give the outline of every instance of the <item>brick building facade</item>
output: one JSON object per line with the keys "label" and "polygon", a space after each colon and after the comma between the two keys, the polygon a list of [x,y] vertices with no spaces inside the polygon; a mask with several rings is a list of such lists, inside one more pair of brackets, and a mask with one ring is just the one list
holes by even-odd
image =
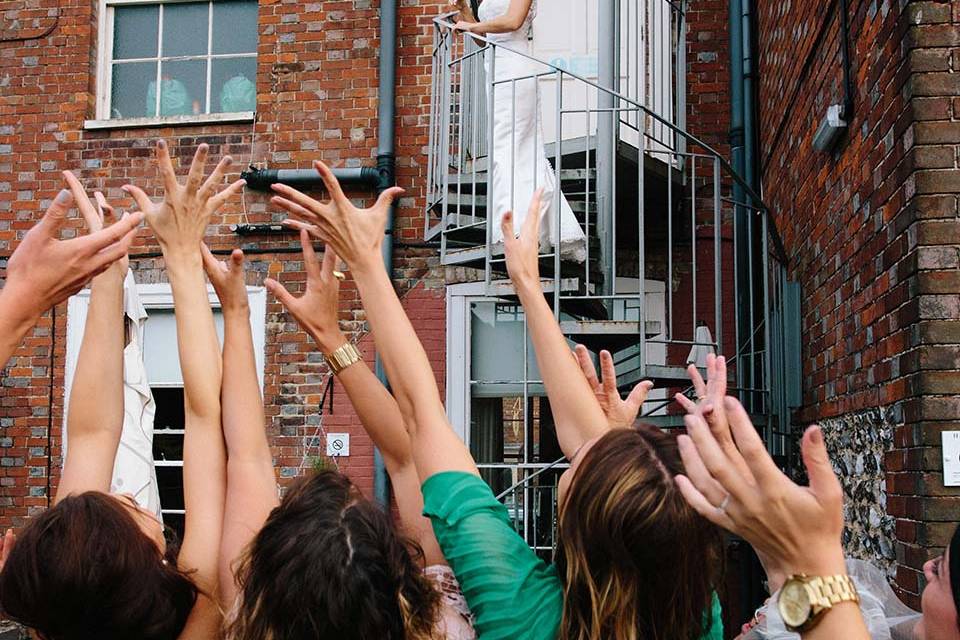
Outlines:
{"label": "brick building facade", "polygon": [[[212,159],[230,153],[236,173],[251,163],[267,163],[271,168],[306,167],[316,157],[347,167],[375,164],[376,141],[378,10],[375,2],[357,1],[315,3],[261,2],[259,8],[256,68],[256,117],[245,122],[96,129],[98,27],[104,2],[4,2],[0,32],[0,248],[6,258],[63,185],[59,172],[71,168],[91,191],[98,188],[123,209],[133,205],[118,188],[129,181],[157,190],[152,144],[160,136],[167,140],[182,171],[200,142],[209,144]],[[21,527],[28,516],[47,506],[59,476],[68,306],[62,305],[44,317],[3,372],[0,427],[0,527]],[[430,248],[423,248],[419,190],[423,180],[430,81],[429,24],[443,6],[436,3],[407,3],[401,8],[397,76],[397,182],[409,192],[400,202],[396,224],[395,281],[428,351],[442,386],[444,374],[444,281]],[[265,325],[264,394],[270,439],[281,483],[287,483],[324,452],[318,410],[328,377],[327,368],[309,340],[272,297],[268,298]],[[231,224],[277,222],[286,216],[268,203],[268,194],[249,191],[229,204],[207,238],[213,250],[241,246],[247,251],[248,284],[260,285],[267,273],[295,291],[306,281],[296,235],[236,236]],[[339,385],[335,385],[332,404],[327,404],[323,428],[352,434],[351,455],[339,462],[365,492],[373,492],[373,450]],[[130,260],[138,283],[163,283],[166,277],[150,232],[143,231],[133,247]],[[342,317],[372,364],[373,352],[355,290],[349,281],[343,289]],[[82,221],[70,220],[64,236],[76,234]],[[371,199],[373,193],[358,191],[352,196]]]}
{"label": "brick building facade", "polygon": [[840,2],[759,3],[760,72],[758,97],[761,172],[765,199],[775,213],[802,292],[803,404],[797,415],[799,423],[821,422],[846,487],[851,552],[887,563],[906,602],[917,607],[923,586],[922,563],[941,552],[958,518],[958,491],[943,486],[940,433],[957,428],[960,411],[960,294],[957,150],[960,142],[960,1],[923,2],[850,0],[848,11],[854,110],[846,133],[829,153],[816,152],[812,139],[828,105],[843,102]]}
{"label": "brick building facade", "polygon": [[[797,422],[821,421],[847,477],[856,553],[895,562],[897,584],[913,606],[922,587],[921,563],[947,541],[960,499],[940,483],[939,434],[960,424],[960,276],[957,149],[960,144],[960,1],[849,0],[855,112],[848,132],[828,155],[813,151],[810,141],[828,105],[842,100],[839,0],[831,2],[757,3],[759,172],[766,202],[775,214],[803,297],[803,402]],[[90,189],[100,188],[116,203],[130,206],[119,189],[125,182],[156,185],[151,142],[166,137],[182,169],[200,142],[210,143],[212,156],[230,153],[239,167],[264,162],[271,168],[305,168],[316,157],[349,167],[374,164],[376,144],[378,9],[373,0],[260,1],[257,21],[255,117],[227,123],[103,127],[100,46],[106,0],[14,0],[0,3],[0,255],[6,258],[61,186],[59,171],[72,168]],[[446,364],[445,285],[462,277],[438,265],[436,248],[422,240],[431,86],[431,20],[447,7],[442,0],[400,3],[397,72],[397,182],[408,190],[398,209],[394,265],[397,286],[443,387]],[[48,504],[59,477],[68,325],[66,304],[43,318],[3,373],[0,411],[0,527],[17,526]],[[318,353],[276,301],[268,297],[265,318],[264,392],[270,437],[281,482],[286,484],[321,453],[326,430],[351,433],[351,456],[338,462],[368,494],[373,490],[373,450],[339,386],[318,415],[329,377]],[[687,129],[726,155],[730,115],[727,2],[691,0],[687,12]],[[286,216],[269,205],[266,195],[249,190],[229,206],[208,239],[215,250],[242,246],[248,253],[248,284],[259,285],[267,273],[295,291],[305,280],[295,235],[236,236],[231,224],[277,222]],[[139,283],[162,283],[165,278],[155,242],[144,231],[133,249],[132,264]],[[370,362],[374,351],[350,281],[343,288],[342,316]]]}

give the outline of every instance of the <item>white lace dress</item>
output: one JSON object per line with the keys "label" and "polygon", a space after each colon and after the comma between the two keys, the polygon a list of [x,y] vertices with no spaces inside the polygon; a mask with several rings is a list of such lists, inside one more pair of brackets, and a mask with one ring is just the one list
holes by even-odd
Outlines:
{"label": "white lace dress", "polygon": [[453,571],[449,566],[441,565],[432,565],[424,568],[424,574],[433,581],[441,596],[441,608],[438,632],[440,637],[450,640],[476,640],[476,634],[473,628],[473,618]]}
{"label": "white lace dress", "polygon": [[[537,79],[529,76],[547,71],[548,67],[514,52],[530,54],[531,50],[528,34],[536,13],[536,0],[533,1],[525,21],[518,31],[487,35],[489,39],[497,44],[495,64],[489,52],[484,56],[488,78],[494,65],[495,82],[493,103],[494,115],[494,136],[491,155],[492,193],[488,194],[489,212],[493,215],[492,240],[497,252],[502,252],[502,235],[500,224],[503,212],[514,211],[514,229],[519,229],[526,215],[533,194],[539,186],[545,189],[541,209],[540,241],[543,248],[555,246],[556,230],[555,192],[558,188],[555,172],[547,157],[543,143],[544,139]],[[582,262],[586,255],[585,236],[567,200],[560,193],[560,224],[561,254],[564,259]],[[506,14],[511,0],[482,0],[478,17],[482,22]]]}

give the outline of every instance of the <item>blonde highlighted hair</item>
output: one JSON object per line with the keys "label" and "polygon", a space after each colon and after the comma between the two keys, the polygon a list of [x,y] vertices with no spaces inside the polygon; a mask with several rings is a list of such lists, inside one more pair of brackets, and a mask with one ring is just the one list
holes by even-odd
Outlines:
{"label": "blonde highlighted hair", "polygon": [[712,597],[719,583],[722,554],[720,532],[685,503],[672,478],[683,470],[674,436],[647,425],[631,429],[617,429],[603,436],[586,452],[561,507],[556,564],[564,584],[564,608],[559,640],[696,640],[710,628]]}

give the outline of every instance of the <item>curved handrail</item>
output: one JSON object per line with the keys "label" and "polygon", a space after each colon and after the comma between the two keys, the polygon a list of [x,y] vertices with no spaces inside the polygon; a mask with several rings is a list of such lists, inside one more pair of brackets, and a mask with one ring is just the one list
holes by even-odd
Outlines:
{"label": "curved handrail", "polygon": [[[487,47],[502,48],[512,53],[542,65],[559,73],[570,77],[627,104],[653,118],[690,142],[701,147],[714,156],[731,177],[744,191],[755,204],[754,208],[763,212],[768,219],[768,227],[778,259],[785,265],[789,263],[774,217],[761,197],[740,175],[722,154],[696,136],[678,127],[644,105],[618,92],[598,84],[584,77],[540,59],[525,52],[519,51],[498,43],[483,35],[464,32],[464,38],[469,37],[476,41],[485,43]],[[454,24],[448,19],[459,12],[450,12],[433,18],[433,22],[438,29],[454,32]]]}

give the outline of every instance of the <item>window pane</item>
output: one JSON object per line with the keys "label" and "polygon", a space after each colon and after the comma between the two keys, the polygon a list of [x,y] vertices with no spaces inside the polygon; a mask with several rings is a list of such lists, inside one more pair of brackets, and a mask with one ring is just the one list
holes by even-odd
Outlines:
{"label": "window pane", "polygon": [[184,392],[182,387],[151,387],[156,407],[154,419],[154,431],[184,429],[185,423],[184,400]]}
{"label": "window pane", "polygon": [[154,431],[153,449],[154,459],[160,461],[167,461],[182,462],[183,456],[184,435],[177,433],[171,434],[165,433],[161,430]]}
{"label": "window pane", "polygon": [[[175,315],[173,310],[168,308],[148,308],[149,316],[144,329],[144,360],[149,382],[154,389],[155,399],[158,406],[155,421],[156,428],[163,426],[182,428],[182,414],[162,413],[160,393],[156,387],[160,385],[183,385],[177,347]],[[223,318],[220,308],[213,309],[216,328],[222,344],[223,328]],[[181,392],[179,405],[182,412],[182,394]],[[168,406],[178,406],[175,402]]]}
{"label": "window pane", "polygon": [[185,516],[182,514],[163,514],[163,522],[168,531],[165,532],[165,536],[171,533],[176,536],[172,540],[169,536],[167,540],[168,544],[172,544],[175,539],[178,543],[183,540],[185,524]]}
{"label": "window pane", "polygon": [[[522,308],[518,305],[510,303],[477,302],[471,304],[471,381],[484,383],[481,388],[475,389],[475,394],[494,395],[522,394],[524,377],[524,318]],[[527,352],[526,371],[528,380],[540,380],[532,345],[526,337]],[[539,395],[543,393],[543,384],[529,384],[527,393]],[[489,349],[490,344],[498,345],[496,349]]]}
{"label": "window pane", "polygon": [[205,2],[200,3],[172,3],[164,5],[163,18],[163,40],[162,53],[163,57],[191,55],[206,55],[208,51],[208,33],[209,5]]}
{"label": "window pane", "polygon": [[183,468],[178,466],[173,467],[163,466],[157,466],[156,471],[160,496],[161,510],[184,509],[183,482]]}
{"label": "window pane", "polygon": [[155,93],[152,98],[148,97],[156,83],[157,62],[144,62],[142,63],[125,63],[113,65],[111,103],[111,118],[128,118],[151,117],[156,116]]}
{"label": "window pane", "polygon": [[206,89],[206,60],[189,60],[185,61],[161,62],[162,82],[161,87],[160,116],[193,115],[205,113]]}
{"label": "window pane", "polygon": [[211,99],[210,112],[232,113],[252,111],[256,110],[256,57],[241,58],[214,59],[211,77]]}
{"label": "window pane", "polygon": [[249,0],[230,0],[214,2],[213,9],[213,42],[212,53],[217,54],[242,53],[256,53],[258,29],[257,25],[258,13],[258,2]]}
{"label": "window pane", "polygon": [[150,6],[123,6],[114,8],[114,32],[113,59],[122,59],[156,57],[157,53],[157,46],[159,17],[159,5]]}

